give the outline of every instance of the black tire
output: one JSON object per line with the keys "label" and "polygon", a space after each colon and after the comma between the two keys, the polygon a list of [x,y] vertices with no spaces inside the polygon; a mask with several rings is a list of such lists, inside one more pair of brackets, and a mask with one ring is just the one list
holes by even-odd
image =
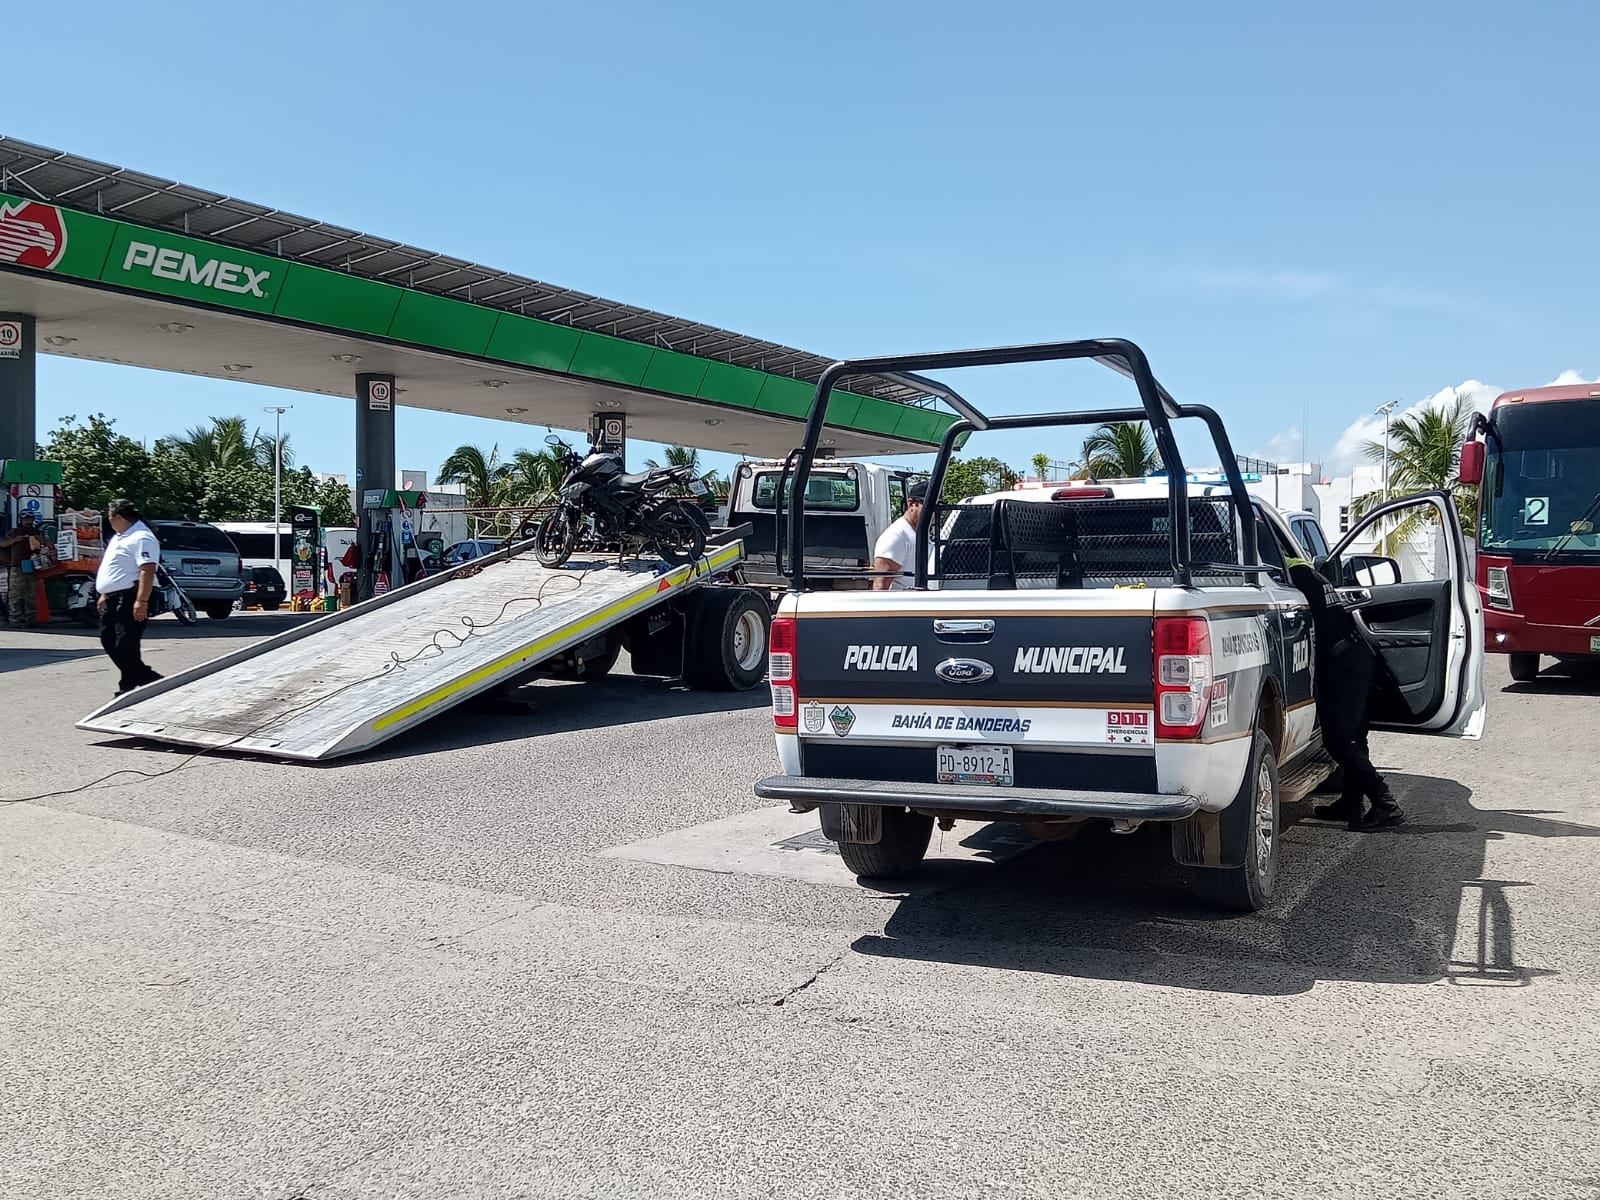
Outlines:
{"label": "black tire", "polygon": [[1203,901],[1212,907],[1231,912],[1256,912],[1266,907],[1272,899],[1277,879],[1281,824],[1278,764],[1270,738],[1263,731],[1256,730],[1247,771],[1238,795],[1220,815],[1223,861],[1239,861],[1239,866],[1194,868],[1195,887]]}
{"label": "black tire", "polygon": [[696,507],[689,502],[679,500],[665,505],[651,515],[649,528],[656,554],[664,561],[673,566],[683,566],[699,560],[704,555],[708,527],[698,519]]}
{"label": "black tire", "polygon": [[919,869],[926,855],[934,822],[932,817],[902,809],[885,808],[882,812],[883,827],[881,841],[873,844],[844,842],[836,843],[840,856],[847,868],[860,879],[897,879],[911,875]]}
{"label": "black tire", "polygon": [[263,601],[260,606],[263,611],[271,612],[278,611],[281,606],[281,601]]}
{"label": "black tire", "polygon": [[534,538],[534,554],[541,565],[552,568],[560,567],[570,559],[576,544],[578,525],[578,514],[568,509],[563,509],[552,514],[540,524]]}
{"label": "black tire", "polygon": [[1521,651],[1508,654],[1510,675],[1515,682],[1532,682],[1537,679],[1540,671],[1540,654]]}
{"label": "black tire", "polygon": [[693,689],[714,691],[747,691],[757,686],[766,678],[770,610],[763,596],[749,589],[715,586],[692,593],[694,601],[686,615],[686,636],[683,678]]}
{"label": "black tire", "polygon": [[204,605],[204,611],[210,619],[219,621],[227,619],[232,611],[232,604],[219,604]]}

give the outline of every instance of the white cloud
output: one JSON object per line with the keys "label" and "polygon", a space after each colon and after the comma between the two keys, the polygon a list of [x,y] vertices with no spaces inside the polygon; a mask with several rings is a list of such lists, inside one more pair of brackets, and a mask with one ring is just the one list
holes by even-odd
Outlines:
{"label": "white cloud", "polygon": [[1290,428],[1281,431],[1272,436],[1256,457],[1275,463],[1286,463],[1303,461],[1303,434],[1299,428]]}
{"label": "white cloud", "polygon": [[1567,386],[1597,382],[1597,380],[1585,378],[1582,373],[1574,369],[1569,368],[1561,372],[1548,386]]}
{"label": "white cloud", "polygon": [[[1369,441],[1382,441],[1384,422],[1383,416],[1372,414],[1360,418],[1347,427],[1338,440],[1325,465],[1326,470],[1334,474],[1348,473],[1352,467],[1366,461],[1362,448]],[[1453,387],[1446,387],[1405,408],[1397,407],[1391,417],[1391,421],[1433,408],[1443,408],[1459,393],[1467,396],[1472,407],[1478,412],[1487,413],[1495,397],[1507,390],[1475,379],[1468,379]],[[1575,369],[1562,370],[1547,386],[1570,385],[1594,382]]]}
{"label": "white cloud", "polygon": [[1127,272],[1135,278],[1186,291],[1248,295],[1286,302],[1321,302],[1377,308],[1461,312],[1476,311],[1482,306],[1474,299],[1452,292],[1395,281],[1357,279],[1331,271],[1294,268],[1264,268],[1196,263],[1144,263],[1131,266]]}

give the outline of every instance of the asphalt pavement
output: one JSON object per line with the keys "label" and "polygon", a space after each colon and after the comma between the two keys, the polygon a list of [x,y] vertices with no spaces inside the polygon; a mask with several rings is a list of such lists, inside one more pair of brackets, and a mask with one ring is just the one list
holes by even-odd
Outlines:
{"label": "asphalt pavement", "polygon": [[[859,887],[815,836],[815,822],[757,800],[749,785],[775,766],[765,694],[711,695],[621,673],[599,683],[542,683],[522,691],[527,706],[458,709],[372,756],[319,767],[187,752],[76,732],[72,723],[110,697],[116,676],[88,630],[0,631],[0,702],[5,714],[0,830],[0,1198],[236,1200],[475,1197],[1600,1197],[1600,673],[1558,674],[1518,685],[1491,659],[1488,733],[1480,743],[1379,735],[1373,750],[1412,819],[1401,830],[1358,836],[1290,810],[1279,901],[1256,917],[1221,917],[1198,906],[1157,831],[1033,846],[1006,829],[963,825],[940,839],[927,879],[900,891]],[[146,658],[164,674],[315,617],[283,613],[151,628]]]}

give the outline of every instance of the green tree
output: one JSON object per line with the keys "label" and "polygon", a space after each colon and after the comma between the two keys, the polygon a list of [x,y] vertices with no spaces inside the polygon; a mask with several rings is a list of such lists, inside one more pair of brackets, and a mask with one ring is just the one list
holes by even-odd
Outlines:
{"label": "green tree", "polygon": [[464,484],[467,508],[494,508],[501,503],[502,488],[511,470],[509,465],[501,461],[497,443],[487,455],[477,446],[464,444],[456,448],[441,464],[437,477],[438,482]]}
{"label": "green tree", "polygon": [[321,509],[321,523],[323,527],[338,526],[355,526],[357,522],[352,502],[352,493],[349,485],[330,479],[318,484],[311,502]]}
{"label": "green tree", "polygon": [[1009,490],[1019,479],[1018,473],[998,459],[989,455],[967,459],[953,458],[947,466],[942,488],[942,498],[945,503],[953,503],[969,497]]}
{"label": "green tree", "polygon": [[504,502],[512,505],[527,506],[543,504],[553,497],[559,488],[563,472],[563,461],[559,451],[551,448],[539,451],[516,450],[501,484]]}
{"label": "green tree", "polygon": [[1160,460],[1149,427],[1145,422],[1113,422],[1100,426],[1085,439],[1082,454],[1084,466],[1088,473],[1100,478],[1141,478],[1160,469]]}
{"label": "green tree", "polygon": [[[231,465],[217,465],[206,471],[203,477],[204,486],[199,503],[198,518],[208,521],[237,520],[270,520],[273,515],[273,473],[253,461]],[[286,509],[290,501],[286,494],[283,504]]]}
{"label": "green tree", "polygon": [[[1468,397],[1455,390],[1444,404],[1427,407],[1391,422],[1387,452],[1383,440],[1368,440],[1361,450],[1370,461],[1388,464],[1387,492],[1393,498],[1424,491],[1442,491],[1451,495],[1463,528],[1469,535],[1476,530],[1477,486],[1461,483],[1457,475],[1461,449],[1470,434],[1473,411]],[[1419,505],[1408,510],[1384,537],[1384,553],[1392,554],[1422,526],[1433,521],[1433,510]],[[1360,517],[1384,502],[1383,488],[1353,498],[1351,512]]]}
{"label": "green tree", "polygon": [[1036,477],[1041,481],[1045,481],[1049,473],[1051,462],[1049,454],[1040,452],[1033,455],[1031,461]]}
{"label": "green tree", "polygon": [[213,417],[209,425],[197,425],[181,434],[168,436],[158,440],[156,448],[169,450],[186,460],[198,475],[215,468],[231,468],[261,462],[248,431],[243,417]]}
{"label": "green tree", "polygon": [[40,451],[46,460],[60,462],[63,468],[66,503],[71,507],[103,510],[110,499],[124,496],[143,506],[150,500],[150,456],[139,442],[114,431],[114,421],[103,414],[91,414],[81,426],[74,415],[65,415]]}

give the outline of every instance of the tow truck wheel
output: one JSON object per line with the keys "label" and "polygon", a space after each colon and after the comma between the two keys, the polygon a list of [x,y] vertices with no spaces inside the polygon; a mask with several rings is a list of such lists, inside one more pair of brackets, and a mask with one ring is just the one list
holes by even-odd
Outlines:
{"label": "tow truck wheel", "polygon": [[1510,673],[1513,680],[1519,682],[1533,682],[1538,678],[1540,667],[1540,657],[1537,653],[1515,652],[1508,655]]}
{"label": "tow truck wheel", "polygon": [[1278,764],[1270,738],[1260,729],[1256,730],[1248,768],[1239,793],[1220,815],[1221,848],[1224,861],[1237,862],[1237,866],[1195,868],[1195,885],[1201,897],[1210,906],[1229,911],[1256,912],[1270,904],[1276,883],[1280,821]]}
{"label": "tow truck wheel", "polygon": [[683,672],[684,681],[696,689],[720,691],[745,691],[758,686],[766,675],[769,621],[769,609],[764,599],[751,589],[730,587],[706,587],[695,595],[696,602],[688,613],[688,634]]}
{"label": "tow truck wheel", "polygon": [[882,812],[882,836],[876,844],[845,842],[836,843],[841,858],[848,869],[860,879],[891,879],[904,877],[916,872],[925,857],[933,826],[933,817],[903,809],[884,808]]}

